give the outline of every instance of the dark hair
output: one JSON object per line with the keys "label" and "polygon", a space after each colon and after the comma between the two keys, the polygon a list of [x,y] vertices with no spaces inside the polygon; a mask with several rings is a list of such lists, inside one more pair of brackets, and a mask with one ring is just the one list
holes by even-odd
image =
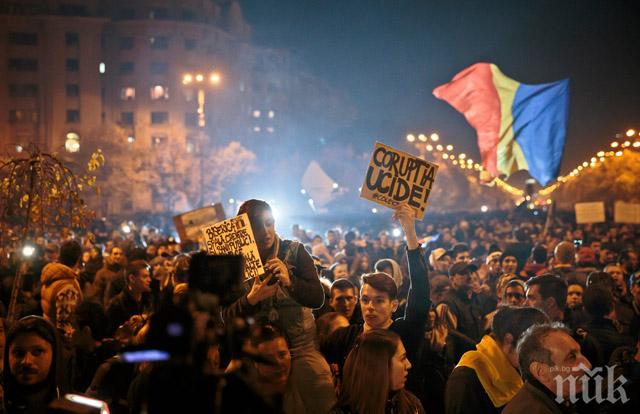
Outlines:
{"label": "dark hair", "polygon": [[602,285],[593,284],[586,289],[583,296],[584,307],[592,317],[602,318],[609,314],[613,309],[614,297],[611,290]]}
{"label": "dark hair", "polygon": [[507,249],[501,254],[500,258],[500,262],[501,266],[502,264],[507,257],[514,257],[516,260],[518,264],[518,267],[520,267],[520,261],[515,251],[508,249]]}
{"label": "dark hair", "polygon": [[503,306],[497,310],[492,321],[491,329],[497,341],[502,342],[507,334],[513,335],[514,347],[523,332],[533,325],[538,324],[548,323],[550,319],[541,311],[532,307],[523,307]]}
{"label": "dark hair", "polygon": [[185,283],[189,281],[189,269],[191,257],[186,254],[180,254],[174,258],[174,273],[173,277],[175,283]]}
{"label": "dark hair", "polygon": [[262,343],[271,341],[281,337],[284,338],[284,336],[275,326],[268,324],[260,325],[254,326],[251,330],[249,335],[252,346],[256,347]]}
{"label": "dark hair", "polygon": [[636,253],[635,250],[629,248],[622,251],[621,251],[618,257],[618,263],[622,264],[630,260],[631,259],[631,255],[632,253]]}
{"label": "dark hair", "polygon": [[344,315],[338,312],[328,312],[316,319],[316,327],[317,337],[319,341],[321,341],[329,336],[329,329],[334,321],[340,318],[348,319]]}
{"label": "dark hair", "polygon": [[253,227],[255,221],[259,214],[265,211],[271,212],[271,208],[269,204],[263,200],[251,199],[246,201],[241,204],[236,215],[240,215],[246,213]]}
{"label": "dark hair", "polygon": [[575,257],[576,251],[575,247],[572,243],[565,241],[559,243],[556,247],[554,251],[554,255],[558,262],[562,264],[569,264],[575,262]]}
{"label": "dark hair", "polygon": [[344,277],[333,282],[330,287],[330,292],[332,296],[334,290],[342,290],[353,289],[354,293],[355,294],[357,290],[356,286],[350,281]]}
{"label": "dark hair", "polygon": [[468,252],[469,252],[469,246],[465,243],[456,243],[452,248],[451,250],[453,258],[455,259],[455,258],[459,253]]}
{"label": "dark hair", "polygon": [[567,283],[559,277],[555,275],[547,273],[530,279],[526,284],[527,288],[537,285],[539,286],[539,292],[543,300],[545,300],[551,297],[555,299],[556,305],[560,308],[564,308],[566,303],[567,291]]}
{"label": "dark hair", "polygon": [[614,282],[612,277],[609,273],[603,272],[591,272],[587,278],[587,286],[595,285],[595,284],[599,285],[603,285],[610,289],[614,289]]}
{"label": "dark hair", "polygon": [[547,258],[547,251],[545,247],[541,244],[539,243],[533,247],[531,252],[531,256],[534,262],[537,263],[541,264],[546,262]]}
{"label": "dark hair", "polygon": [[139,271],[145,268],[149,269],[149,265],[146,261],[142,260],[136,260],[129,263],[126,269],[126,275],[127,283],[129,283],[129,276],[131,275],[138,276]]}
{"label": "dark hair", "polygon": [[540,362],[551,366],[555,365],[552,360],[550,350],[544,347],[544,340],[550,334],[556,332],[563,332],[571,337],[571,332],[561,323],[552,323],[533,325],[524,332],[517,345],[517,351],[521,375],[525,380],[530,381],[535,378],[530,371],[530,366],[532,362]]}
{"label": "dark hair", "polygon": [[396,300],[398,297],[398,291],[397,286],[395,282],[392,277],[385,273],[379,272],[377,273],[371,273],[363,275],[361,279],[363,288],[366,283],[377,290],[385,292],[389,295],[389,300]]}
{"label": "dark hair", "polygon": [[577,279],[573,278],[567,280],[567,287],[575,285],[579,285],[583,290],[587,288],[586,287],[585,284],[581,281]]}
{"label": "dark hair", "polygon": [[358,237],[357,232],[354,230],[348,230],[344,235],[344,239],[347,244],[354,240]]}
{"label": "dark hair", "polygon": [[60,263],[69,267],[73,267],[77,264],[80,259],[82,255],[82,249],[80,245],[76,240],[70,240],[63,243],[60,249],[59,261]]}
{"label": "dark hair", "polygon": [[109,322],[104,309],[103,306],[98,303],[91,300],[84,300],[77,305],[75,313],[76,313],[76,321],[80,330],[87,325],[91,330],[92,336],[95,340],[100,340],[107,337],[107,331]]}

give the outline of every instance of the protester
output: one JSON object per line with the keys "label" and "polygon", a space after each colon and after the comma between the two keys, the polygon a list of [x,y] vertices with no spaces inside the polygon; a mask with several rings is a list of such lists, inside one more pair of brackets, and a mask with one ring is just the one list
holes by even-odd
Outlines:
{"label": "protester", "polygon": [[330,293],[331,294],[329,303],[333,310],[343,315],[351,323],[362,323],[362,316],[358,306],[358,299],[356,287],[346,279],[338,279],[331,284]]}
{"label": "protester", "polygon": [[534,308],[503,307],[499,309],[493,319],[490,335],[485,335],[478,344],[475,351],[470,351],[464,354],[448,380],[445,399],[447,414],[468,413],[499,413],[523,385],[518,370],[519,366],[516,351],[517,340],[524,331],[534,324],[540,324],[548,322],[548,318],[540,311]]}
{"label": "protester", "polygon": [[579,344],[572,338],[571,333],[559,323],[534,325],[525,331],[517,346],[518,361],[524,385],[504,408],[502,414],[541,413],[563,413],[576,412],[570,399],[572,391],[578,395],[583,391],[582,382],[586,379],[585,369],[591,369],[590,363],[581,352]]}
{"label": "protester", "polygon": [[388,329],[372,329],[360,335],[354,347],[349,354],[345,363],[343,371],[343,379],[337,404],[332,413],[340,414],[352,413],[356,414],[375,413],[393,413],[402,414],[425,413],[421,403],[415,396],[405,389],[408,373],[412,366],[399,335]]}
{"label": "protester", "polygon": [[46,413],[48,405],[54,400],[68,391],[68,375],[65,371],[66,363],[63,356],[63,349],[56,329],[51,323],[44,319],[36,316],[28,316],[18,321],[9,331],[6,337],[3,374],[4,378],[4,395],[5,407],[8,413]]}
{"label": "protester", "polygon": [[[125,279],[124,271],[127,259],[123,251],[120,247],[115,246],[110,249],[109,254],[104,261],[104,267],[96,273],[95,282],[95,295],[98,301],[104,305],[107,306],[112,297],[124,289]],[[109,292],[111,284],[114,292]]]}
{"label": "protester", "polygon": [[130,263],[126,269],[126,285],[125,289],[113,298],[108,307],[106,312],[109,323],[108,333],[113,335],[118,327],[135,315],[141,315],[149,311],[150,301],[149,295],[151,278],[149,266],[145,261],[137,260]]}
{"label": "protester", "polygon": [[564,319],[564,311],[566,303],[567,289],[566,283],[559,277],[552,274],[545,274],[531,279],[526,284],[527,289],[526,294],[526,304],[541,310],[548,316],[551,321],[556,322],[562,322]]}

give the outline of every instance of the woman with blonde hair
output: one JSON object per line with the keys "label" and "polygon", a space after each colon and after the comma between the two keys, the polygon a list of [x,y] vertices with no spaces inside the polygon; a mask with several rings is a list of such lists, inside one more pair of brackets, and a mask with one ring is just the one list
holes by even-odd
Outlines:
{"label": "woman with blonde hair", "polygon": [[391,330],[383,330],[376,329],[362,333],[346,360],[343,370],[343,379],[336,406],[332,412],[336,414],[402,414],[425,413],[419,399],[405,389],[406,378],[411,365],[406,355],[406,351],[400,337]]}

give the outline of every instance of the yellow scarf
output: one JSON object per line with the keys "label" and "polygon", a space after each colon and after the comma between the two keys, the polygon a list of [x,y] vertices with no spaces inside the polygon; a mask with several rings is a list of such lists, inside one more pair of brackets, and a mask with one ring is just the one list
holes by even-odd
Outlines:
{"label": "yellow scarf", "polygon": [[523,382],[517,370],[512,366],[507,357],[492,337],[486,334],[476,347],[477,351],[470,351],[465,353],[460,360],[457,366],[463,366],[473,369],[476,373],[485,391],[488,395],[495,407],[500,407],[506,404],[510,401],[523,385]]}

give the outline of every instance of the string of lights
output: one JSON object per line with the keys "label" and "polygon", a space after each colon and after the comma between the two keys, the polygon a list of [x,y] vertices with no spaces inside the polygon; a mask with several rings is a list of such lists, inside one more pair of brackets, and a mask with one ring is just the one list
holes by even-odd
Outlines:
{"label": "string of lights", "polygon": [[[455,153],[453,145],[443,143],[437,133],[433,133],[428,136],[425,134],[408,134],[406,137],[407,142],[414,144],[423,157],[427,153],[431,153],[432,157],[437,160],[443,160],[465,172],[478,172],[482,175],[482,171],[486,171],[482,165],[470,158],[464,153]],[[514,197],[520,197],[524,196],[524,191],[515,187],[496,177],[491,181],[489,185],[495,185],[496,187]]]}
{"label": "string of lights", "polygon": [[591,169],[600,165],[609,159],[623,156],[625,151],[635,151],[640,150],[640,133],[633,129],[628,129],[625,134],[617,134],[615,139],[610,143],[609,148],[601,150],[595,153],[588,161],[584,161],[576,166],[568,175],[558,177],[556,182],[538,191],[538,195],[544,197],[548,197],[563,184],[568,182],[578,177]]}

